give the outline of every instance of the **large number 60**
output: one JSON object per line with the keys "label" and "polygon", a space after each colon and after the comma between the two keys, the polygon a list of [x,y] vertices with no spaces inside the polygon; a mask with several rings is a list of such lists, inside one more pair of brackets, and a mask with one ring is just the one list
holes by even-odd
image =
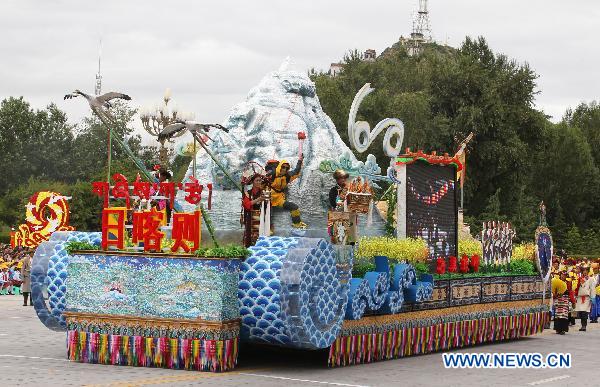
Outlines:
{"label": "large number 60", "polygon": [[[377,123],[372,132],[368,122],[364,121],[355,121],[358,109],[363,99],[375,89],[370,87],[370,83],[367,83],[359,90],[354,99],[349,113],[348,124],[348,134],[351,146],[360,153],[365,152],[377,136],[385,129],[387,129],[384,137],[383,144],[385,154],[389,157],[395,157],[400,154],[402,146],[404,134],[404,126],[401,120],[394,118],[386,118]],[[395,146],[391,144],[394,136],[398,136]]]}

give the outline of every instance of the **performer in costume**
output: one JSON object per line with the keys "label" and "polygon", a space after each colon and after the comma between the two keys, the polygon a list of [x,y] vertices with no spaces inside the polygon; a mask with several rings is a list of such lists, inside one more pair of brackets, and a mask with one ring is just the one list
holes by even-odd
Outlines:
{"label": "performer in costume", "polygon": [[306,228],[306,224],[301,220],[299,206],[287,200],[286,195],[286,191],[289,184],[299,176],[303,161],[303,155],[300,155],[298,162],[294,170],[290,172],[290,165],[286,160],[282,160],[277,167],[271,180],[270,185],[272,191],[271,204],[273,207],[277,207],[289,210],[292,220],[292,226],[298,228]]}
{"label": "performer in costume", "polygon": [[510,225],[512,224],[508,223],[508,259],[509,263],[512,258],[513,244],[513,239],[515,238],[516,234],[515,229]]}
{"label": "performer in costume", "polygon": [[595,283],[593,285],[595,289],[595,296],[592,301],[592,305],[590,315],[590,323],[597,323],[600,315],[600,271],[597,265],[595,263],[593,268],[592,266],[593,275],[591,277]]}
{"label": "performer in costume", "polygon": [[595,281],[589,275],[589,267],[585,267],[581,266],[579,269],[578,284],[576,290],[576,302],[575,309],[581,321],[581,327],[578,331],[586,331],[588,317],[591,307],[592,298],[595,298]]}
{"label": "performer in costume", "polygon": [[343,205],[347,191],[347,178],[350,176],[347,172],[341,169],[339,169],[334,172],[333,176],[337,184],[331,188],[329,192],[329,206],[331,210],[343,211]]}
{"label": "performer in costume", "polygon": [[551,277],[554,278],[559,278],[561,269],[560,268],[560,263],[558,259],[553,259],[552,263],[551,272]]}
{"label": "performer in costume", "polygon": [[265,184],[263,176],[259,174],[254,174],[250,180],[252,188],[244,193],[242,200],[243,212],[242,222],[244,226],[243,242],[246,247],[254,245],[259,236],[260,224],[260,216],[262,203],[266,200],[268,200],[268,196],[264,193]]}
{"label": "performer in costume", "polygon": [[[573,271],[567,265],[566,270],[567,270],[566,275],[565,281],[567,284],[567,293],[569,297],[571,303],[573,306],[576,302],[575,290],[577,286],[577,279],[574,275]],[[571,310],[568,317],[569,321],[569,325],[574,326],[575,324],[575,316],[573,316],[577,313]]]}
{"label": "performer in costume", "polygon": [[572,305],[568,295],[566,280],[566,272],[561,272],[559,278],[552,278],[552,289],[554,312],[555,310],[554,319],[554,329],[558,334],[563,335],[569,330],[569,315]]}
{"label": "performer in costume", "polygon": [[500,245],[499,249],[500,253],[500,261],[502,265],[504,265],[508,263],[507,254],[507,234],[506,223],[502,222],[501,224],[500,222]]}
{"label": "performer in costume", "polygon": [[355,244],[358,238],[357,221],[357,214],[353,212],[347,212],[345,206],[346,200],[346,196],[351,186],[346,182],[349,175],[346,171],[339,169],[334,172],[333,176],[337,184],[331,188],[328,195],[329,208],[328,215],[328,232],[331,238],[332,244]]}
{"label": "performer in costume", "polygon": [[494,234],[493,245],[494,253],[493,251],[495,265],[502,265],[502,263],[500,255],[501,235],[500,230],[500,224],[498,224],[498,226],[494,228]]}

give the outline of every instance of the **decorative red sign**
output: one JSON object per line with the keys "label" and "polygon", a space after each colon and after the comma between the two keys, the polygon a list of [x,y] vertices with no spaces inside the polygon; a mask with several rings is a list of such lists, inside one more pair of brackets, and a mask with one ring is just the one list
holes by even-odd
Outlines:
{"label": "decorative red sign", "polygon": [[203,186],[199,184],[197,179],[191,177],[191,182],[185,183],[185,190],[186,194],[185,199],[188,203],[195,205],[199,203],[201,199],[201,195],[203,188]]}
{"label": "decorative red sign", "polygon": [[164,234],[159,229],[165,213],[160,212],[153,208],[151,211],[137,212],[133,212],[133,226],[132,239],[133,243],[144,242],[144,251],[161,251],[161,242],[164,236]]}
{"label": "decorative red sign", "polygon": [[200,245],[200,227],[201,223],[200,220],[201,214],[199,210],[192,213],[174,213],[173,218],[172,238],[174,241],[171,251],[176,253],[180,248],[185,252],[196,251]]}
{"label": "decorative red sign", "polygon": [[[141,181],[139,174],[137,178],[130,187],[125,175],[116,173],[112,178],[114,182],[112,188],[109,182],[92,182],[92,192],[103,198],[104,208],[109,207],[109,198],[120,199],[124,199],[126,203],[126,207],[130,208],[131,197],[143,200],[158,200],[162,202],[168,201],[169,207],[173,210],[178,189],[183,190],[186,194],[184,198],[187,202],[193,205],[199,204],[204,186],[199,183],[194,177],[190,177],[188,182],[176,184],[172,182],[153,182],[155,183]],[[212,183],[208,183],[208,209],[211,209],[212,193],[213,186]],[[160,205],[160,209],[164,208],[164,205]],[[161,196],[160,198],[155,196]]]}
{"label": "decorative red sign", "polygon": [[109,200],[110,186],[108,182],[93,182],[92,185],[92,193],[94,193],[103,198],[103,206],[104,208],[108,207]]}
{"label": "decorative red sign", "polygon": [[104,208],[102,216],[102,240],[101,244],[103,249],[105,250],[112,246],[116,247],[117,249],[124,250],[125,232],[126,209],[122,208]]}
{"label": "decorative red sign", "polygon": [[118,174],[114,174],[112,178],[115,182],[112,190],[112,196],[116,199],[125,199],[126,204],[126,208],[129,209],[130,207],[130,202],[129,187],[128,182],[126,177],[121,174],[116,173]]}

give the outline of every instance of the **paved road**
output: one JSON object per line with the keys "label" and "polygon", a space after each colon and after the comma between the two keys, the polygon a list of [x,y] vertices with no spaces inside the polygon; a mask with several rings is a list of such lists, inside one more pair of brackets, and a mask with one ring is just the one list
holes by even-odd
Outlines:
{"label": "paved road", "polygon": [[461,352],[538,352],[545,354],[552,352],[572,352],[572,368],[555,370],[545,369],[536,370],[528,369],[508,370],[504,369],[444,369],[440,353],[357,366],[333,369],[326,368],[324,354],[311,352],[298,352],[276,351],[266,348],[242,348],[239,366],[235,371],[219,374],[158,369],[96,365],[73,363],[66,360],[66,334],[47,330],[39,321],[32,308],[21,306],[22,298],[15,296],[0,296],[0,386],[79,386],[83,385],[124,386],[162,385],[169,386],[287,386],[455,386],[528,386],[535,385],[548,386],[597,385],[600,377],[600,324],[592,324],[587,332],[572,331],[565,336],[556,335],[553,331],[546,331],[540,335],[516,341],[461,350]]}

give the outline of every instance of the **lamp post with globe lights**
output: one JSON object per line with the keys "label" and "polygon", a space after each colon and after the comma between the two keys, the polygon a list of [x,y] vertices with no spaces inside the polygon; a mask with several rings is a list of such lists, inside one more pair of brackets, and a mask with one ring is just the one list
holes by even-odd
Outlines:
{"label": "lamp post with globe lights", "polygon": [[[172,138],[168,140],[164,139],[158,140],[158,136],[166,126],[179,121],[186,121],[193,120],[193,113],[189,113],[180,111],[177,106],[171,103],[171,90],[167,88],[163,97],[163,103],[150,107],[142,107],[140,110],[140,117],[144,130],[152,136],[157,138],[157,140],[160,144],[159,155],[160,164],[165,167],[168,163],[168,149],[165,143],[172,140]],[[181,136],[184,132],[174,135],[173,138]]]}

